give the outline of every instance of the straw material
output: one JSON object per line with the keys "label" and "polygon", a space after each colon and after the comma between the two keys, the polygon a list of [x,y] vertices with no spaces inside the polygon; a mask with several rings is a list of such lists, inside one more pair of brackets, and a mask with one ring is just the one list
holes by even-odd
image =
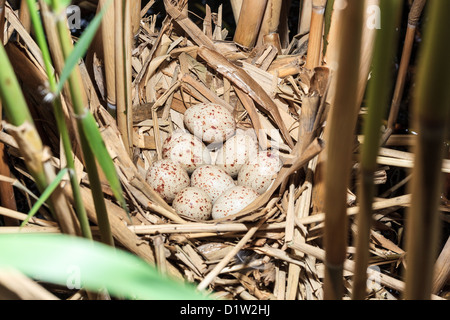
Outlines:
{"label": "straw material", "polygon": [[[320,161],[330,142],[325,134],[330,123],[329,104],[336,95],[334,64],[337,58],[335,43],[331,42],[325,57],[315,55],[312,67],[306,67],[309,26],[314,25],[308,17],[308,1],[303,1],[301,34],[286,44],[285,19],[287,10],[285,2],[277,9],[267,35],[258,31],[267,10],[266,1],[242,1],[232,1],[235,18],[260,20],[251,28],[254,32],[248,42],[230,41],[221,12],[205,8],[201,23],[187,11],[186,1],[163,0],[167,14],[157,28],[157,17],[146,13],[156,1],[147,2],[139,13],[139,24],[135,20],[136,7],[127,8],[132,20],[125,21],[126,29],[117,28],[115,42],[129,40],[125,57],[124,45],[107,50],[115,59],[113,76],[106,75],[107,64],[93,59],[95,74],[87,73],[92,68],[79,61],[87,105],[94,115],[107,148],[114,162],[130,212],[130,218],[114,199],[112,190],[102,177],[102,189],[115,245],[133,253],[158,268],[160,272],[191,283],[219,298],[241,300],[320,300],[326,297],[324,283],[329,272],[324,237],[327,219],[321,198],[317,199],[316,189],[321,183]],[[240,212],[229,217],[214,220],[198,221],[178,214],[145,180],[149,167],[162,156],[162,143],[177,129],[184,128],[184,112],[201,101],[217,103],[232,112],[238,130],[255,130],[260,150],[278,149],[283,165],[268,190]],[[403,277],[405,252],[402,241],[405,208],[411,206],[411,197],[403,188],[410,178],[402,177],[395,181],[390,174],[414,166],[414,153],[396,150],[415,144],[414,137],[396,134],[390,136],[378,157],[377,184],[386,187],[383,193],[377,194],[372,208],[377,221],[371,229],[369,271],[374,286],[369,287],[367,299],[398,299],[405,288]],[[5,35],[19,32],[22,43],[19,47],[8,38],[11,52],[21,52],[10,58],[27,96],[38,130],[49,150],[47,164],[57,171],[64,163],[57,132],[48,126],[53,114],[42,107],[39,88],[44,87],[46,80],[38,47],[11,9],[6,9]],[[340,219],[348,225],[344,236],[353,237],[355,217],[360,210],[354,195],[356,185],[351,180],[358,168],[358,145],[365,138],[354,133],[345,143],[349,146],[348,173],[349,183],[344,186]],[[0,131],[0,143],[4,144],[17,180],[0,175],[0,182],[18,190],[25,203],[33,204],[36,196],[23,185],[31,176],[22,161],[19,142],[10,132]],[[98,239],[97,217],[84,163],[78,152],[74,152],[83,200],[91,224],[94,238]],[[342,266],[342,295],[345,300],[351,297],[351,284],[354,268],[354,248],[349,247],[340,254]],[[61,231],[43,206],[38,217],[32,218],[22,232],[56,233]],[[105,76],[115,82],[116,103],[122,112],[129,110],[128,118],[116,119],[105,109],[112,96],[100,94],[107,84]],[[448,249],[441,251],[432,298],[438,299],[447,273]],[[368,59],[360,58],[367,62],[355,67],[354,101],[359,99],[367,81]],[[0,216],[20,221],[26,220],[26,212],[1,202]],[[60,184],[69,200],[67,207],[72,215],[73,201],[69,184]],[[252,15],[242,14],[250,4],[260,3],[258,14],[252,6]],[[278,40],[257,41],[259,35],[269,36],[276,31]],[[0,226],[0,233],[18,232],[17,226]],[[334,16],[337,25],[331,25],[331,35],[340,32],[339,17]],[[446,204],[440,204],[441,217],[446,219],[449,210]],[[442,166],[442,172],[450,172],[450,165],[447,159]],[[69,97],[63,92],[63,106],[71,103]],[[85,295],[80,291],[71,298],[80,300]],[[371,40],[368,34],[366,46],[369,55]],[[67,122],[72,123],[72,115],[67,111]],[[59,72],[61,67],[55,58],[55,69]],[[70,127],[75,142],[76,131]]]}

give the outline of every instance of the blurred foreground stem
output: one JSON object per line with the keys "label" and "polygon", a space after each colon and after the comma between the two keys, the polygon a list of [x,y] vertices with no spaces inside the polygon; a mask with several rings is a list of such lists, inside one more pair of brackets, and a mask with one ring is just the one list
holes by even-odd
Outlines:
{"label": "blurred foreground stem", "polygon": [[450,106],[450,60],[448,56],[450,49],[450,43],[448,39],[448,30],[450,30],[450,21],[447,16],[450,11],[450,1],[429,1],[428,6],[428,18],[419,59],[416,89],[414,100],[414,129],[418,132],[413,173],[411,184],[412,201],[406,225],[406,238],[407,260],[405,295],[405,299],[430,299],[439,235],[440,234],[438,208],[442,184],[441,185],[442,175],[441,170]]}

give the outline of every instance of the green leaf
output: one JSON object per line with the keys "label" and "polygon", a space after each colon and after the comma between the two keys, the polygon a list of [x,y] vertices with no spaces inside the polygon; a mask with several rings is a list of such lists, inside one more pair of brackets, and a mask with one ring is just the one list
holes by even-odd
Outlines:
{"label": "green leaf", "polygon": [[101,23],[103,16],[110,4],[111,4],[112,0],[109,0],[99,13],[95,17],[90,23],[81,36],[75,45],[73,50],[68,58],[66,59],[64,67],[61,73],[60,78],[55,95],[59,94],[63,88],[65,83],[80,59],[84,56],[88,49]]}
{"label": "green leaf", "polygon": [[36,214],[39,209],[48,199],[53,192],[57,187],[68,170],[67,168],[63,168],[58,174],[55,178],[48,186],[41,195],[37,201],[33,206],[29,212],[27,218],[22,222],[21,227],[21,228],[25,226],[32,217]]}
{"label": "green leaf", "polygon": [[123,195],[122,188],[113,162],[100,133],[96,122],[92,114],[87,110],[81,119],[81,124],[86,137],[90,137],[88,139],[89,146],[103,171],[109,183],[115,197],[120,204],[122,208],[128,212],[125,199]]}
{"label": "green leaf", "polygon": [[0,236],[0,268],[14,268],[32,278],[65,286],[72,289],[81,287],[91,291],[105,289],[113,296],[131,299],[175,300],[194,299],[207,299],[206,295],[200,293],[190,284],[177,281],[161,274],[153,267],[138,257],[120,249],[114,249],[106,245],[81,238],[59,234],[9,234]]}

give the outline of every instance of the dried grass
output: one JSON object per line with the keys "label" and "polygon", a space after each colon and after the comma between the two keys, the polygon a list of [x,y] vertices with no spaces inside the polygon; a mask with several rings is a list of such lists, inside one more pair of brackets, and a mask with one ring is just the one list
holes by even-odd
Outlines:
{"label": "dried grass", "polygon": [[[320,139],[325,122],[326,94],[329,83],[327,68],[305,69],[303,56],[280,55],[275,47],[263,43],[248,52],[231,42],[213,39],[215,23],[221,19],[206,19],[206,34],[170,1],[165,0],[168,15],[159,31],[154,26],[155,17],[143,17],[131,58],[132,70],[133,140],[134,154],[130,158],[128,148],[124,146],[119,130],[98,93],[104,85],[101,78],[89,77],[84,82],[90,108],[96,117],[109,151],[116,165],[132,215],[131,221],[113,199],[109,186],[104,182],[104,193],[114,239],[119,245],[158,267],[161,272],[199,284],[199,288],[213,291],[215,296],[230,299],[305,299],[323,299],[323,282],[324,270],[323,229],[324,213],[312,213],[312,195],[317,156],[323,149]],[[145,173],[153,161],[161,158],[161,142],[175,129],[183,126],[183,113],[190,105],[206,101],[218,103],[234,112],[238,128],[264,129],[271,134],[258,136],[261,148],[266,149],[276,143],[280,147],[285,164],[271,188],[242,212],[229,218],[215,221],[190,221],[180,216],[144,181]],[[374,205],[377,222],[372,233],[370,265],[383,265],[383,272],[373,271],[373,279],[381,280],[369,289],[368,297],[378,299],[397,299],[405,284],[399,280],[404,253],[399,242],[403,222],[397,212],[411,203],[409,194],[391,198],[378,198]],[[28,82],[21,73],[25,92],[31,92],[44,82],[41,59],[37,47],[14,13],[6,8],[6,34],[18,31],[23,45],[11,44],[29,60],[27,75],[36,73],[36,83]],[[379,157],[380,165],[412,167],[411,155],[392,150],[388,142]],[[6,146],[16,171],[26,175],[14,140],[6,132],[0,132],[0,142]],[[85,172],[80,168],[83,199],[91,222],[95,225],[96,215]],[[60,232],[54,222],[39,218],[30,219],[27,232]],[[349,247],[344,267],[344,278],[350,283],[353,268],[352,251]],[[15,210],[0,208],[0,215],[23,221],[25,215]],[[358,207],[350,203],[347,213],[351,227]],[[29,103],[35,112],[40,109],[37,97]],[[63,159],[55,156],[52,163],[57,169]],[[409,139],[396,140],[395,145],[409,145]],[[34,114],[47,123],[51,116]],[[59,143],[53,142],[51,148],[59,152]],[[13,231],[6,226],[0,228],[0,233]],[[380,166],[380,172],[385,174],[388,168]],[[81,66],[90,71],[95,65]],[[394,235],[388,239],[380,233]],[[445,162],[443,172],[450,168]],[[350,297],[348,289],[344,297]],[[40,129],[47,125],[40,123]],[[16,68],[21,66],[13,61]]]}

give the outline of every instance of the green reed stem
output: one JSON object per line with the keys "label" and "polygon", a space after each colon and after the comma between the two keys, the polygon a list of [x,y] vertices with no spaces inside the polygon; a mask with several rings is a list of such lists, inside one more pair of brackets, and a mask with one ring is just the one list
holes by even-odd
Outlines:
{"label": "green reed stem", "polygon": [[[83,118],[85,117],[85,112],[88,112],[85,107],[83,86],[80,80],[79,74],[72,72],[68,80],[74,112],[76,115],[77,124],[79,131],[81,146],[88,175],[97,216],[102,242],[114,246],[114,241],[112,236],[111,229],[107,212],[95,157],[90,147],[82,125]],[[73,49],[73,45],[65,19],[60,18],[57,22],[57,29],[60,43],[65,59],[69,57]],[[60,15],[63,9],[58,0],[52,0],[52,7],[53,11],[56,15]]]}
{"label": "green reed stem", "polygon": [[[66,157],[70,180],[73,194],[75,209],[77,213],[81,228],[84,237],[92,240],[92,235],[86,211],[83,202],[78,184],[78,180],[75,168],[75,164],[72,152],[72,146],[70,140],[69,132],[66,125],[60,95],[58,94],[52,100],[52,104],[54,113],[58,128],[60,133],[64,151]],[[54,70],[50,53],[45,36],[44,29],[36,8],[36,4],[34,0],[26,0],[29,8],[31,20],[35,34],[37,42],[41,50],[49,83],[49,88],[51,93],[56,92],[57,84],[53,70]]]}
{"label": "green reed stem", "polygon": [[381,29],[377,30],[374,51],[372,77],[369,85],[368,96],[368,112],[363,125],[364,140],[361,153],[359,185],[358,196],[361,209],[357,218],[356,255],[352,299],[364,299],[366,295],[367,270],[369,258],[369,238],[372,221],[372,205],[375,192],[374,175],[377,168],[377,158],[379,151],[379,143],[381,135],[382,120],[389,102],[389,96],[392,80],[391,68],[397,45],[396,26],[400,18],[402,4],[402,0],[380,0]]}
{"label": "green reed stem", "polygon": [[450,11],[450,1],[429,1],[427,11],[428,18],[426,23],[421,50],[419,58],[416,88],[413,105],[414,115],[414,129],[418,132],[411,185],[412,201],[406,223],[406,239],[407,263],[404,299],[430,299],[440,230],[439,206],[443,175],[441,171],[444,146],[450,113],[450,60],[448,56],[450,49],[450,43],[448,39],[448,30],[450,30],[450,21],[447,16]]}

